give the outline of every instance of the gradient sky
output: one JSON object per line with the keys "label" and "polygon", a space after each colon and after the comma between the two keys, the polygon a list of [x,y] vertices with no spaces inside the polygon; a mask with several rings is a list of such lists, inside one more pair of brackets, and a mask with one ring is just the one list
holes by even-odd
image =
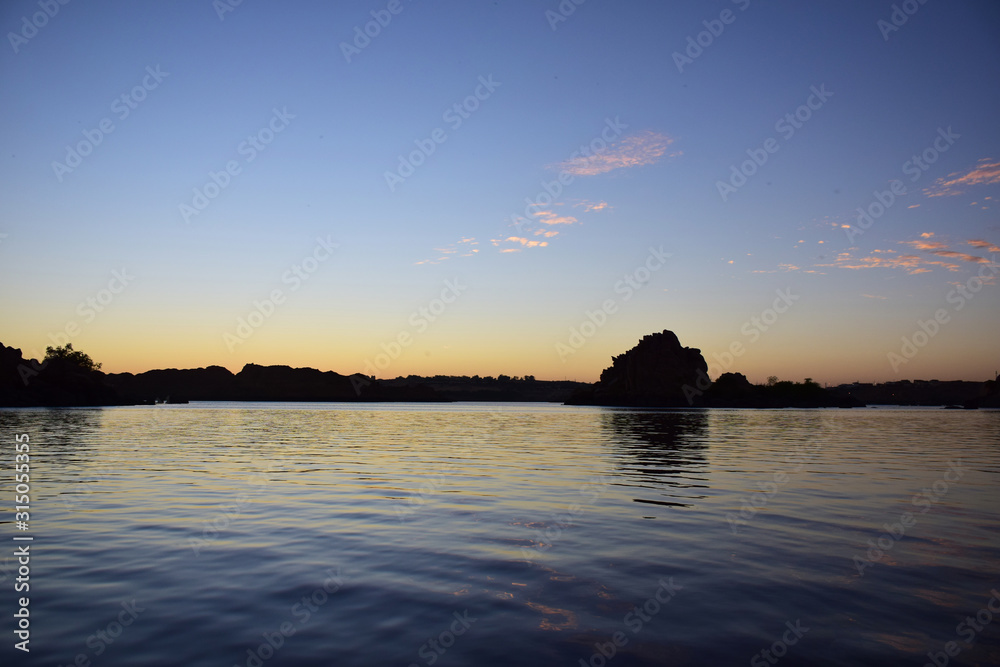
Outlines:
{"label": "gradient sky", "polygon": [[[0,341],[38,359],[47,345],[69,341],[113,372],[213,365],[284,364],[389,377],[411,374],[525,375],[590,381],[645,334],[669,328],[713,363],[711,375],[738,370],[757,383],[772,375],[832,383],[902,379],[989,379],[1000,366],[1000,291],[992,258],[1000,259],[1000,4],[985,1],[905,3],[912,16],[887,1],[585,2],[563,17],[559,2],[315,1],[69,2],[48,18],[36,1],[7,0],[0,10],[5,43],[0,49]],[[762,162],[739,188],[719,189],[753,153]],[[412,171],[397,171],[419,144],[435,147]],[[877,191],[887,207],[864,229],[858,227],[858,207],[879,213]],[[355,37],[373,20],[391,18],[367,43]],[[197,202],[213,172],[224,185]],[[646,271],[652,248],[671,256]],[[780,290],[793,301],[770,313]],[[264,304],[279,289],[281,304]]]}

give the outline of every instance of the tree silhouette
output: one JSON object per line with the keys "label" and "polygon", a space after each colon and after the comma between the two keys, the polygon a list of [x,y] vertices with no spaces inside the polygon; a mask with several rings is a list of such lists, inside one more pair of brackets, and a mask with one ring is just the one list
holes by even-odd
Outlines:
{"label": "tree silhouette", "polygon": [[44,363],[54,360],[63,360],[76,365],[85,370],[92,371],[99,370],[102,364],[98,363],[95,364],[91,357],[82,351],[74,350],[71,343],[67,343],[64,347],[47,347]]}

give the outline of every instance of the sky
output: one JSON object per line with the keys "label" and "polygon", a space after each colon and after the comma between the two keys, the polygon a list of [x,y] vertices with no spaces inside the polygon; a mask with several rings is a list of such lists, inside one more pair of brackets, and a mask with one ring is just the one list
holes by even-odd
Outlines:
{"label": "sky", "polygon": [[345,0],[341,1],[191,0],[175,2],[7,0],[0,13],[0,342],[40,359],[47,346],[71,343],[113,372],[280,363],[388,378],[404,375],[506,375],[590,381],[645,335],[667,329],[706,356],[713,379],[723,372],[832,384],[910,379],[987,380],[1000,368],[1000,4],[984,1],[730,1],[697,2]]}

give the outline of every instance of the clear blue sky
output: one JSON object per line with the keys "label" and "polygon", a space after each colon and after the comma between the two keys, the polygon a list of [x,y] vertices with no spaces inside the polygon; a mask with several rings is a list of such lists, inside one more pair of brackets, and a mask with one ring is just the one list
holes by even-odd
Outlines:
{"label": "clear blue sky", "polygon": [[[172,3],[70,2],[46,17],[43,3],[12,0],[0,7],[0,115],[0,341],[38,357],[51,343],[70,341],[113,371],[263,363],[378,374],[505,374],[590,380],[645,334],[669,328],[723,370],[834,382],[912,378],[987,379],[1000,366],[1000,292],[991,258],[1000,259],[1000,6],[993,2],[915,2],[894,19],[892,2],[585,2],[563,17],[558,2],[243,2],[235,8],[205,0]],[[857,210],[877,203],[876,190],[893,203],[865,229],[857,228]],[[559,196],[511,221],[562,175]],[[751,154],[759,157],[745,183],[730,176]],[[926,152],[934,161],[921,168],[907,161]],[[671,257],[640,269],[659,248]],[[772,313],[779,289],[793,299]],[[589,144],[597,154],[573,155]]]}

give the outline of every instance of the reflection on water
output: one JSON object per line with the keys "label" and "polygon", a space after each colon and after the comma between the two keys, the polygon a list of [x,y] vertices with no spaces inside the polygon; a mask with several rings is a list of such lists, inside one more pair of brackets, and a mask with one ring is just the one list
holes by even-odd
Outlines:
{"label": "reflection on water", "polygon": [[658,498],[636,497],[636,502],[665,506],[690,507],[683,499],[699,499],[697,489],[704,488],[706,438],[708,414],[703,412],[605,410],[601,412],[601,423],[607,442],[613,443],[621,454],[615,471],[629,478],[617,483],[638,488],[659,490]]}
{"label": "reflection on water", "polygon": [[[32,652],[27,662],[6,641],[0,648],[1,664],[190,665],[580,665],[739,665],[781,653],[780,664],[919,664],[954,639],[963,649],[949,664],[1000,664],[1000,624],[986,625],[970,645],[955,634],[958,621],[984,607],[1000,581],[997,486],[1000,469],[1000,413],[931,411],[638,411],[535,405],[197,404],[96,410],[1,410],[0,435],[10,461],[14,433],[29,433],[32,447]],[[0,556],[4,609],[11,609],[12,559]],[[13,507],[0,504],[0,521],[11,536]],[[884,533],[907,511],[913,520],[889,538]],[[965,472],[942,487],[954,464]],[[871,563],[859,572],[857,556]]]}

